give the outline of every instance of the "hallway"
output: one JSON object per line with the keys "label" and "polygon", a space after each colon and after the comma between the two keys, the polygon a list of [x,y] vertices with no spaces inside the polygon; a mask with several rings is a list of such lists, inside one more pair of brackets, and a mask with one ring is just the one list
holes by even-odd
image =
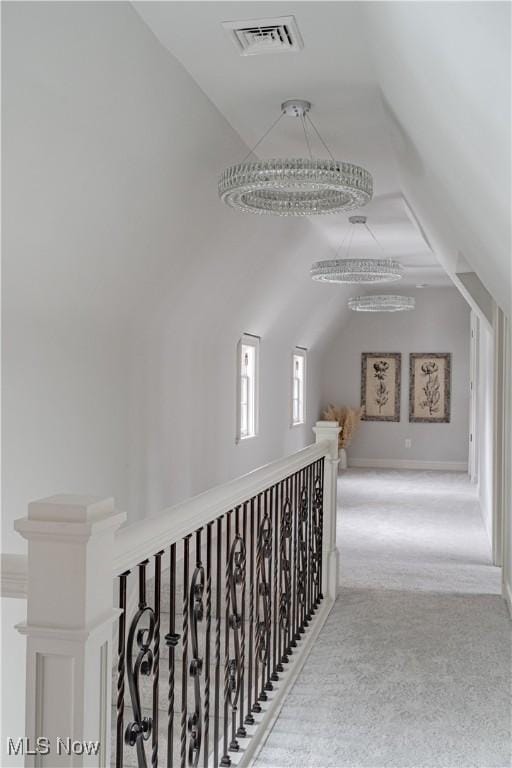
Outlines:
{"label": "hallway", "polygon": [[506,607],[500,595],[500,570],[491,566],[490,551],[475,493],[465,474],[351,469],[338,480],[338,546],[340,550],[340,595],[256,763],[257,768],[314,768],[503,768],[510,765],[510,627]]}

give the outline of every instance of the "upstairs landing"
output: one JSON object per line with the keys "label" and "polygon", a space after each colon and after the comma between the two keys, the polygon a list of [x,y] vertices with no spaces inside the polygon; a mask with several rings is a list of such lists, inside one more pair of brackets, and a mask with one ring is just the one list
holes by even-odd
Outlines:
{"label": "upstairs landing", "polygon": [[351,469],[340,477],[338,488],[338,545],[341,551],[340,595],[257,760],[255,768],[461,768],[505,768],[511,761],[511,659],[510,622],[505,604],[501,597],[500,570],[491,565],[490,547],[480,514],[475,489],[464,474]]}

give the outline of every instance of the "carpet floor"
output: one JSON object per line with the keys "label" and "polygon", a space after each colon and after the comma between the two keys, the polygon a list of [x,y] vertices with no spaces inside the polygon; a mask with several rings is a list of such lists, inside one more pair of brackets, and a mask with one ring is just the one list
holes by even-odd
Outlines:
{"label": "carpet floor", "polygon": [[500,571],[491,564],[489,543],[481,518],[475,490],[464,474],[451,473],[351,469],[340,476],[338,488],[338,544],[340,551],[340,594],[255,764],[255,768],[504,768],[511,765],[511,659],[510,622],[505,604],[500,595]]}

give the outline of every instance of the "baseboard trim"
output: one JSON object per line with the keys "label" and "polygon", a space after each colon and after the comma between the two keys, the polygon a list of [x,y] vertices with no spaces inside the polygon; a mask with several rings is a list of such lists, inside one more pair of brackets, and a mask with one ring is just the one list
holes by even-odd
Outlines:
{"label": "baseboard trim", "polygon": [[502,593],[508,608],[509,614],[512,620],[512,590],[510,586],[504,578],[502,585]]}
{"label": "baseboard trim", "polygon": [[440,461],[430,461],[402,459],[375,459],[355,458],[349,457],[348,463],[349,467],[370,468],[395,469],[428,470],[434,470],[464,472],[468,471],[468,462]]}

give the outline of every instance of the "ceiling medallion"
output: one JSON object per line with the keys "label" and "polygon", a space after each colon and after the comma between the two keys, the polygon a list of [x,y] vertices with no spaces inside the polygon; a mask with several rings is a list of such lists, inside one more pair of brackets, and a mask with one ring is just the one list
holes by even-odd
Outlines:
{"label": "ceiling medallion", "polygon": [[366,312],[391,312],[406,311],[415,309],[415,299],[411,297],[396,295],[367,295],[350,298],[348,301],[348,305],[351,310]]}
{"label": "ceiling medallion", "polygon": [[[219,195],[224,202],[236,209],[252,213],[285,216],[297,216],[336,213],[362,207],[372,198],[373,182],[371,174],[362,167],[334,159],[330,151],[309,115],[311,103],[303,100],[287,100],[281,106],[281,113],[241,163],[226,168],[219,181]],[[273,159],[251,162],[245,162],[284,115],[300,119],[308,152],[310,158]],[[312,127],[316,135],[329,155],[329,159],[313,159],[307,125]]]}
{"label": "ceiling medallion", "polygon": [[[339,258],[317,262],[312,265],[310,273],[313,280],[322,282],[352,284],[386,282],[390,282],[400,280],[403,274],[402,268],[398,261],[389,258],[371,259],[362,259],[348,258],[354,235],[354,226],[350,231],[350,235],[345,258]],[[351,216],[348,221],[353,225],[363,225],[373,239],[384,252],[382,248],[369,228],[366,216]],[[345,243],[345,239],[340,247],[340,251]]]}

